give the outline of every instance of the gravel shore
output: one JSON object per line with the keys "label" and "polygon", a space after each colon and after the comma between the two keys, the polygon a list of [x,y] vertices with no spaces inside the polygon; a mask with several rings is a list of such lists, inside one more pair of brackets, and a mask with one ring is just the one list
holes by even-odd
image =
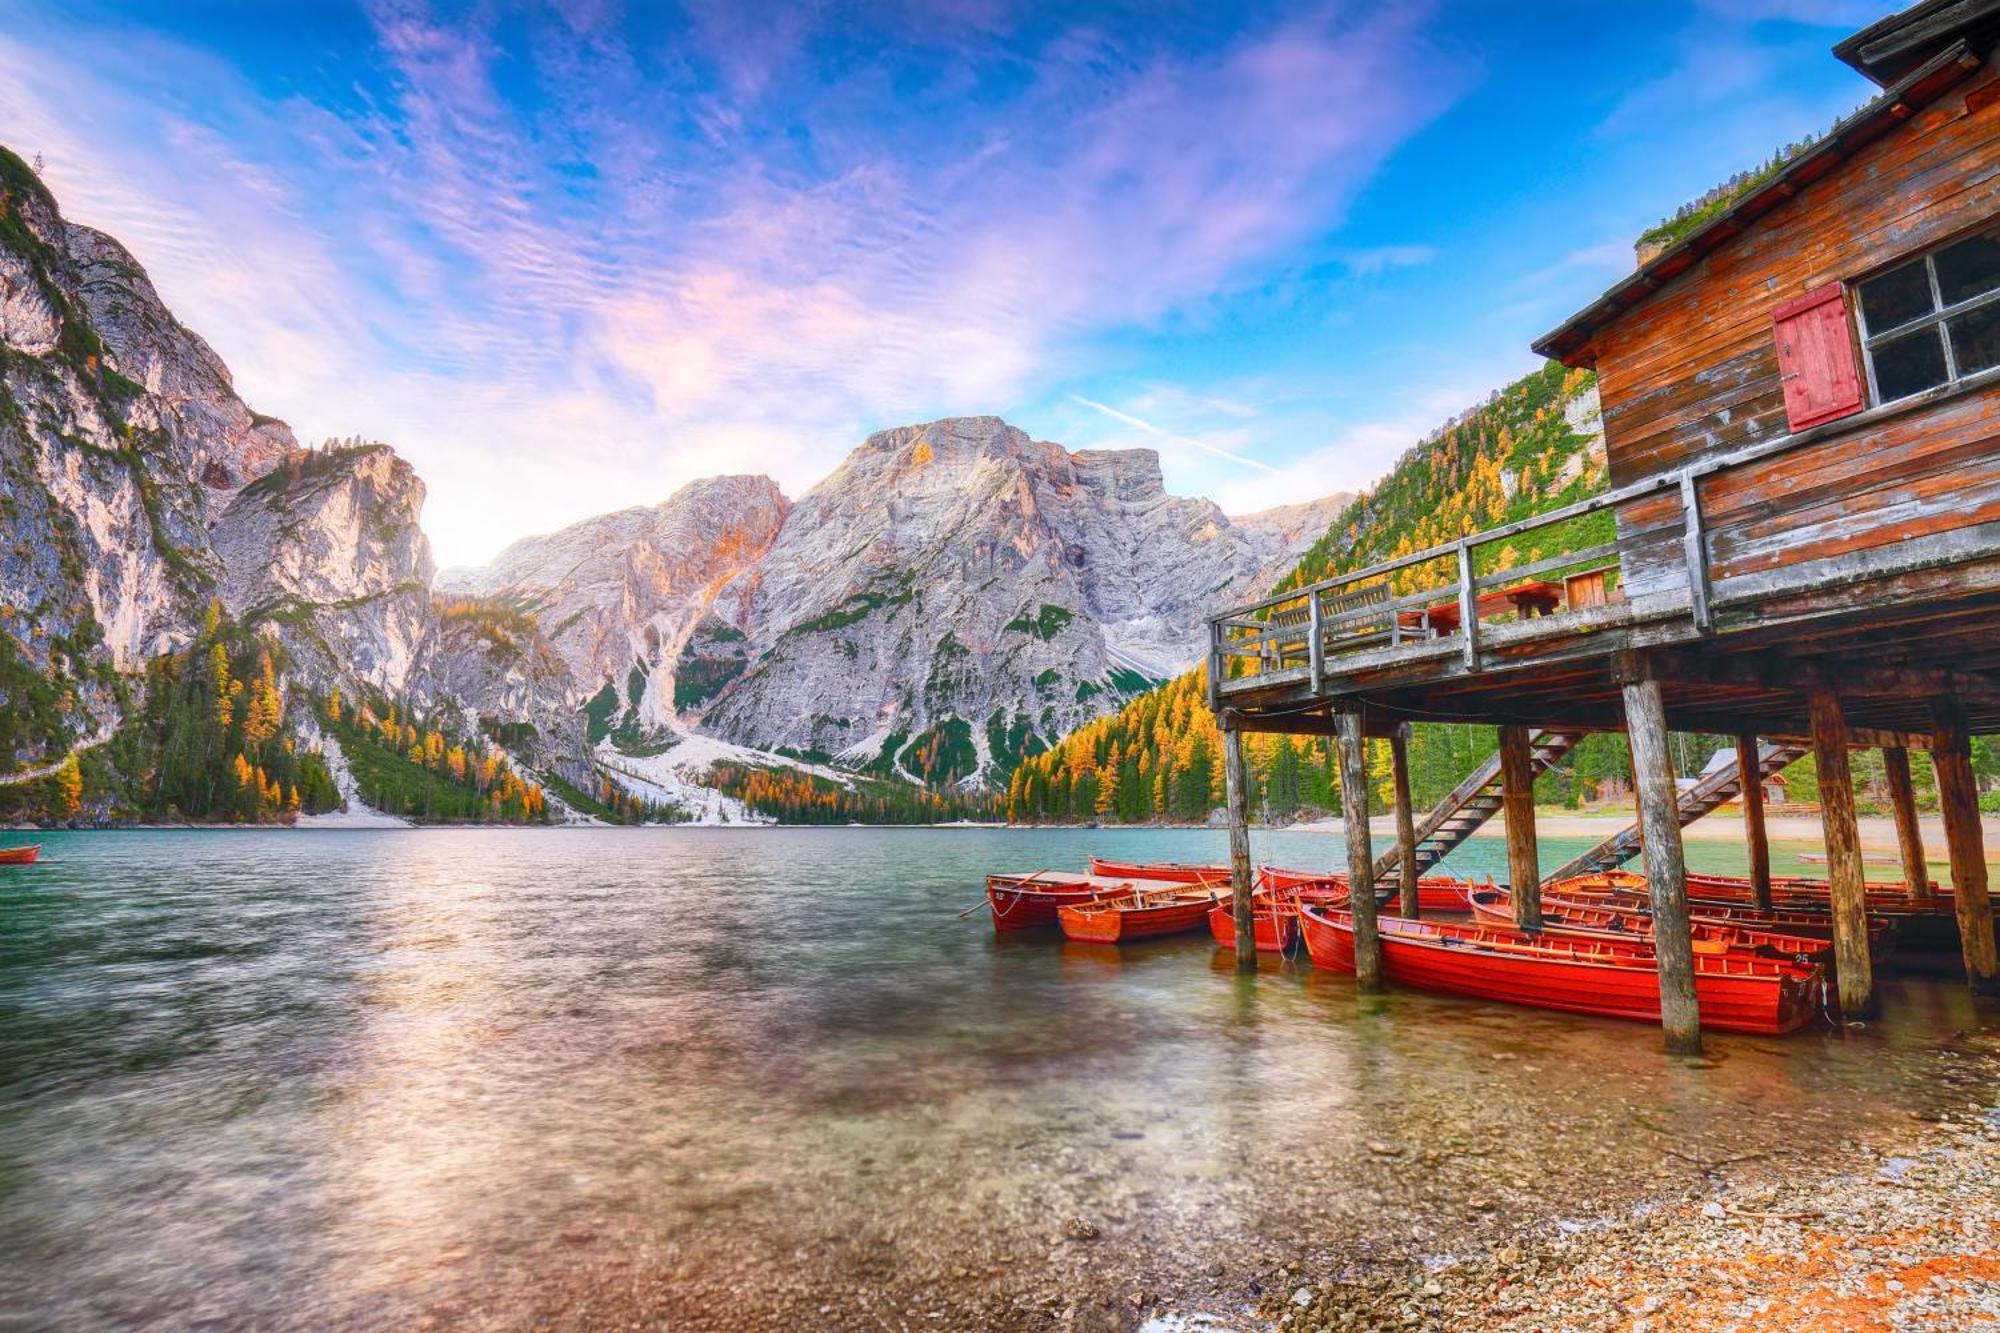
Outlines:
{"label": "gravel shore", "polygon": [[[1715,1163],[1705,1189],[1642,1206],[1624,1221],[1600,1228],[1524,1237],[1460,1262],[1363,1277],[1322,1277],[1300,1271],[1261,1297],[1256,1309],[1260,1325],[1294,1331],[1390,1328],[1531,1330],[1628,1329],[1635,1333],[1737,1329],[2000,1329],[2000,1033],[1967,1034],[1939,1073],[1946,1109],[1903,1132],[1848,1145],[1828,1144],[1824,1172],[1760,1172],[1755,1161]],[[1181,1327],[1230,1327],[1227,1320],[1194,1319]]]}

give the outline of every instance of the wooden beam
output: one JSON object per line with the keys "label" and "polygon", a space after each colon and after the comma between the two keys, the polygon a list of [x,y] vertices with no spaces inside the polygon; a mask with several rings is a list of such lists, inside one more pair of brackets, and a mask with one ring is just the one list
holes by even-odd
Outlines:
{"label": "wooden beam", "polygon": [[1908,751],[1901,747],[1883,747],[1881,753],[1897,834],[1907,892],[1913,895],[1928,893],[1930,881],[1918,817]]}
{"label": "wooden beam", "polygon": [[1515,924],[1525,928],[1539,928],[1542,923],[1540,903],[1540,881],[1533,786],[1532,751],[1527,727],[1507,724],[1499,729],[1503,810],[1508,851],[1510,896]]}
{"label": "wooden beam", "polygon": [[[1914,732],[1854,727],[1845,728],[1845,742],[1848,749],[1893,748],[1927,750],[1931,742],[1929,736]],[[1763,739],[1800,743],[1811,743],[1812,731],[1808,726],[1797,730],[1761,731]]]}
{"label": "wooden beam", "polygon": [[1947,843],[1957,920],[1968,981],[1975,994],[2000,994],[2000,963],[1996,963],[1996,946],[1976,782],[1971,761],[1964,705],[1953,697],[1934,701],[1935,741],[1932,752]]}
{"label": "wooden beam", "polygon": [[1692,1055],[1700,1053],[1701,1041],[1690,923],[1686,894],[1686,872],[1678,813],[1678,794],[1668,748],[1668,735],[1659,682],[1641,677],[1622,686],[1645,851],[1646,874],[1651,904],[1662,1023],[1669,1053]]}
{"label": "wooden beam", "polygon": [[[2000,703],[2000,683],[1982,674],[1942,670],[1873,667],[1838,660],[1829,655],[1808,660],[1774,653],[1703,653],[1665,648],[1639,652],[1627,651],[1617,655],[1622,658],[1644,657],[1646,673],[1668,684],[1734,686],[1788,693],[1815,688],[1836,688],[1842,696],[1930,697],[1945,692]],[[1627,662],[1618,669],[1627,674],[1633,669]]]}
{"label": "wooden beam", "polygon": [[1843,714],[1838,693],[1820,685],[1809,692],[1831,902],[1837,988],[1841,1013],[1847,1021],[1857,1021],[1873,1014],[1875,1000],[1868,937],[1865,872],[1859,836]]}
{"label": "wooden beam", "polygon": [[1393,732],[1389,738],[1392,772],[1395,823],[1399,857],[1400,883],[1400,916],[1413,919],[1420,917],[1415,828],[1411,797],[1408,758],[1409,728],[1406,724]]}
{"label": "wooden beam", "polygon": [[1251,860],[1248,835],[1248,793],[1251,781],[1247,758],[1239,729],[1231,728],[1223,731],[1225,758],[1225,781],[1231,867],[1232,915],[1234,924],[1236,965],[1240,972],[1255,971],[1256,963],[1252,896],[1253,890]]}
{"label": "wooden beam", "polygon": [[1360,715],[1351,712],[1337,715],[1338,741],[1341,765],[1341,791],[1350,889],[1349,898],[1354,923],[1356,976],[1359,987],[1366,992],[1382,989],[1381,962],[1368,816],[1368,789],[1364,743]]}
{"label": "wooden beam", "polygon": [[1771,875],[1758,738],[1753,732],[1742,732],[1735,737],[1736,756],[1743,787],[1742,802],[1747,852],[1754,905],[1760,910],[1771,910]]}
{"label": "wooden beam", "polygon": [[1225,730],[1239,730],[1258,733],[1325,736],[1335,733],[1332,719],[1323,711],[1301,712],[1295,708],[1287,708],[1266,714],[1229,706],[1218,715],[1218,725]]}

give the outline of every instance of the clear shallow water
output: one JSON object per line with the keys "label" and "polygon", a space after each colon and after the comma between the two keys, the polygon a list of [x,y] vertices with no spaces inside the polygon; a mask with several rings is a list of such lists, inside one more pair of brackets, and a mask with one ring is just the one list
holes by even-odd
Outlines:
{"label": "clear shallow water", "polygon": [[[1712,1040],[1714,1069],[1664,1061],[1653,1030],[1404,993],[1361,1002],[1348,981],[1284,963],[1244,980],[1198,936],[1114,951],[992,933],[974,905],[986,870],[1080,867],[1087,850],[1148,859],[1219,859],[1223,835],[1201,831],[769,830],[113,833],[47,836],[44,866],[0,874],[0,1327],[406,1327],[410,1326],[943,1327],[1026,1325],[1074,1303],[1083,1326],[1126,1327],[1164,1296],[1221,1300],[1297,1257],[1322,1270],[1469,1249],[1508,1226],[1589,1218],[1703,1179],[1704,1163],[1809,1161],[1848,1135],[1903,1126],[1931,1093],[1940,1045],[1974,1020],[1957,987],[1892,979],[1887,1023],[1855,1036]],[[1338,838],[1273,832],[1252,839],[1259,860],[1336,866]],[[1451,868],[1503,874],[1503,843],[1476,839]],[[1730,848],[1689,844],[1696,864],[1726,870]],[[1101,1234],[1064,1240],[1069,1218]]]}

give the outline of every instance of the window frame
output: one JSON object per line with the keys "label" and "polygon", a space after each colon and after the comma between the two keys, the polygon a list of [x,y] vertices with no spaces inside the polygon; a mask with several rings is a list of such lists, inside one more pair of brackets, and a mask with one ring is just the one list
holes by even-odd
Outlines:
{"label": "window frame", "polygon": [[[1871,406],[1882,406],[1939,390],[1956,388],[1970,379],[1987,373],[1995,367],[1961,373],[1946,322],[2000,302],[2000,285],[1949,307],[1944,305],[1934,258],[1941,252],[1994,228],[1993,219],[1986,224],[1923,250],[1915,256],[1906,256],[1850,284],[1857,336]],[[1879,346],[1929,328],[1942,344],[1946,379],[1892,399],[1883,399],[1876,379],[1875,354]],[[1913,262],[1922,263],[1933,307],[1926,313],[1879,332],[1870,329],[1861,288]]]}

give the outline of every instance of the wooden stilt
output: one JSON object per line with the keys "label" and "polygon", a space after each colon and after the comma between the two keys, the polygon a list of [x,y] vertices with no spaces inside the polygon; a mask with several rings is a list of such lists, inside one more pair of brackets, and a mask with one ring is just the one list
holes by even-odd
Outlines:
{"label": "wooden stilt", "polygon": [[1256,961],[1252,897],[1253,887],[1248,832],[1248,793],[1252,781],[1240,731],[1234,727],[1223,730],[1225,757],[1225,782],[1231,865],[1232,915],[1234,920],[1236,965],[1239,971],[1255,971]]}
{"label": "wooden stilt", "polygon": [[1826,846],[1840,1012],[1849,1022],[1868,1016],[1873,1012],[1874,992],[1867,931],[1865,874],[1850,772],[1847,731],[1839,698],[1833,689],[1818,685],[1807,692]]}
{"label": "wooden stilt", "polygon": [[2000,995],[2000,963],[1996,963],[1996,943],[1975,777],[1972,769],[1965,709],[1956,698],[1934,701],[1932,760],[1936,774],[1948,852],[1957,920],[1968,981],[1976,995]]}
{"label": "wooden stilt", "polygon": [[1506,830],[1512,910],[1517,925],[1535,929],[1541,925],[1540,882],[1534,804],[1532,758],[1528,729],[1517,724],[1499,727],[1503,808]]}
{"label": "wooden stilt", "polygon": [[1764,797],[1758,742],[1755,734],[1746,732],[1736,735],[1735,744],[1739,772],[1743,785],[1741,797],[1753,900],[1757,908],[1768,911],[1771,906],[1771,877],[1769,848],[1765,820]]}
{"label": "wooden stilt", "polygon": [[1676,1054],[1700,1054],[1701,1039],[1677,794],[1668,746],[1668,734],[1660,685],[1655,679],[1643,677],[1622,683],[1623,702],[1645,845],[1645,865],[1651,905],[1666,1050]]}
{"label": "wooden stilt", "polygon": [[1336,724],[1341,763],[1341,790],[1350,887],[1349,898],[1354,920],[1356,973],[1360,988],[1368,992],[1381,989],[1381,962],[1368,816],[1368,787],[1361,719],[1357,712],[1337,714]]}
{"label": "wooden stilt", "polygon": [[1408,763],[1409,726],[1404,724],[1393,731],[1390,737],[1395,820],[1400,872],[1400,915],[1413,919],[1420,917],[1416,845]]}
{"label": "wooden stilt", "polygon": [[1884,771],[1894,817],[1907,892],[1913,895],[1928,893],[1930,880],[1918,819],[1909,756],[1906,747],[1888,746],[1881,749]]}

